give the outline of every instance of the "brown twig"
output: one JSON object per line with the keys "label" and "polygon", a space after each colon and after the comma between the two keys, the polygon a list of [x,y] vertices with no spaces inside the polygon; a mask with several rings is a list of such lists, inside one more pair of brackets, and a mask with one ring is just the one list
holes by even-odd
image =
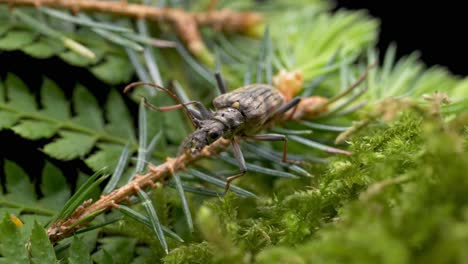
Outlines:
{"label": "brown twig", "polygon": [[[127,200],[128,198],[136,193],[137,188],[142,189],[148,187],[152,188],[157,186],[153,183],[158,182],[165,185],[173,173],[184,169],[188,165],[199,159],[219,153],[229,145],[230,141],[222,138],[205,148],[208,150],[193,156],[189,154],[182,154],[174,158],[168,158],[166,162],[158,166],[148,165],[149,172],[143,175],[137,175],[132,182],[106,195],[101,196],[99,200],[94,203],[87,201],[74,212],[70,218],[63,221],[58,221],[50,226],[47,231],[49,238],[52,242],[56,242],[62,239],[70,236],[74,233],[81,227],[91,221],[93,217],[88,218],[98,212],[104,212]],[[74,225],[79,222],[81,225]]]}
{"label": "brown twig", "polygon": [[248,34],[252,34],[257,26],[261,23],[262,18],[260,14],[253,12],[238,12],[230,10],[210,10],[206,12],[195,13],[173,8],[161,8],[138,4],[130,4],[120,1],[77,0],[0,0],[0,4],[7,4],[11,7],[18,6],[32,6],[37,7],[46,6],[54,8],[61,8],[73,11],[75,13],[82,11],[89,11],[107,13],[123,16],[134,17],[140,19],[148,19],[154,21],[161,21],[170,23],[178,35],[185,43],[190,51],[197,56],[203,56],[207,51],[199,32],[199,26],[207,26],[219,31]]}

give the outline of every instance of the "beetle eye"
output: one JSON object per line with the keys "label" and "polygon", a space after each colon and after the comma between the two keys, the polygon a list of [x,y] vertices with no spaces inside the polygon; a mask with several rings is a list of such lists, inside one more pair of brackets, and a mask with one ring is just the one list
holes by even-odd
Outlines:
{"label": "beetle eye", "polygon": [[217,139],[219,137],[219,133],[217,132],[213,132],[209,134],[209,137],[212,139]]}

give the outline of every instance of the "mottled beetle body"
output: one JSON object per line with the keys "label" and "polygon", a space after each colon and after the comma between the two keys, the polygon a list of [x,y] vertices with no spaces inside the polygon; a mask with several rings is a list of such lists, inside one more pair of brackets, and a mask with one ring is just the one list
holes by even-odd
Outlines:
{"label": "mottled beetle body", "polygon": [[267,121],[272,118],[272,116],[284,103],[283,97],[277,89],[271,86],[262,84],[253,84],[235,90],[229,93],[223,94],[217,97],[213,100],[213,104],[216,110],[220,110],[232,107],[238,110],[242,114],[245,119],[242,130],[240,132],[245,135],[251,135],[261,130]]}
{"label": "mottled beetle body", "polygon": [[227,139],[232,139],[236,136],[244,137],[247,136],[253,136],[262,129],[264,128],[265,124],[271,120],[276,112],[284,103],[283,97],[278,90],[271,86],[262,84],[255,84],[242,87],[237,89],[232,92],[223,94],[217,97],[213,101],[215,111],[211,113],[207,113],[197,121],[197,130],[189,136],[183,145],[183,149],[190,149],[192,154],[196,154],[206,146],[212,143],[220,137]]}
{"label": "mottled beetle body", "polygon": [[[214,111],[207,110],[203,104],[197,101],[193,101],[182,103],[178,97],[170,91],[157,85],[141,82],[132,84],[126,87],[125,91],[139,85],[148,85],[164,91],[180,103],[179,104],[165,107],[157,107],[145,101],[145,104],[150,108],[156,111],[166,111],[183,108],[190,118],[196,129],[181,145],[181,151],[192,155],[196,155],[200,153],[204,147],[211,144],[222,137],[231,141],[235,156],[240,168],[240,173],[227,178],[226,191],[228,190],[231,182],[246,173],[246,166],[244,158],[240,149],[239,140],[243,138],[265,141],[284,141],[282,162],[288,162],[286,158],[287,152],[287,140],[286,136],[278,134],[256,134],[260,131],[271,121],[282,115],[287,111],[299,104],[300,98],[295,98],[286,103],[282,93],[272,86],[264,84],[253,84],[239,88],[231,92],[227,92],[222,81],[221,76],[217,73],[215,75],[221,95],[217,96],[213,101]],[[188,109],[187,105],[195,105],[198,110]]]}
{"label": "mottled beetle body", "polygon": [[[198,155],[204,147],[213,143],[221,137],[230,140],[237,161],[241,172],[227,178],[225,190],[228,190],[231,182],[246,173],[247,167],[239,143],[240,139],[245,138],[262,141],[283,141],[283,147],[282,161],[285,162],[298,163],[287,159],[287,136],[279,134],[256,134],[278,118],[285,118],[284,114],[290,110],[287,118],[295,117],[296,110],[301,101],[300,97],[291,98],[295,93],[283,94],[273,86],[262,84],[253,84],[239,88],[231,92],[227,92],[220,74],[215,73],[218,88],[221,94],[213,100],[214,111],[207,110],[202,103],[196,101],[182,102],[175,94],[163,87],[151,83],[139,82],[128,85],[124,91],[140,85],[148,85],[164,91],[179,103],[175,105],[162,107],[157,107],[145,101],[146,105],[153,110],[162,112],[182,108],[188,115],[196,129],[181,145],[181,151],[185,154]],[[314,117],[330,104],[346,95],[363,82],[368,72],[376,63],[369,65],[362,76],[348,88],[330,100],[322,100],[318,102],[315,97],[309,97],[304,100],[305,105],[302,105],[300,116]],[[188,109],[186,105],[195,105],[198,110]],[[291,84],[288,78],[286,84]]]}

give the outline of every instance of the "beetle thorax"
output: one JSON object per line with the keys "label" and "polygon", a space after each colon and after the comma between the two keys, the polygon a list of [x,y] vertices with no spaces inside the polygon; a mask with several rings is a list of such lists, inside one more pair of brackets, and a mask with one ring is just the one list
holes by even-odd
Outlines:
{"label": "beetle thorax", "polygon": [[213,114],[213,118],[211,119],[218,121],[223,124],[225,128],[224,131],[223,135],[226,139],[227,138],[231,137],[230,133],[233,133],[245,123],[245,119],[241,112],[237,109],[232,107],[227,107],[225,108],[219,109]]}

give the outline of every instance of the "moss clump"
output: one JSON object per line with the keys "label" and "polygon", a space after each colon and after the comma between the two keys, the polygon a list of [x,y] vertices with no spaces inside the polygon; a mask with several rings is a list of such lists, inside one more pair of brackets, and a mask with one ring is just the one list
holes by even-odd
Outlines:
{"label": "moss clump", "polygon": [[[334,263],[371,263],[458,262],[467,257],[465,250],[468,245],[468,176],[468,159],[466,144],[467,115],[462,115],[448,124],[415,111],[408,110],[390,124],[375,123],[351,140],[352,156],[335,158],[317,178],[311,180],[309,185],[288,196],[269,199],[246,200],[232,196],[217,200],[201,208],[198,220],[204,238],[215,254],[210,260],[216,262],[257,263]],[[185,250],[186,254],[190,255],[191,250]]]}
{"label": "moss clump", "polygon": [[177,264],[187,263],[200,264],[207,264],[212,263],[213,253],[210,248],[207,242],[203,242],[196,244],[191,244],[187,246],[182,246],[175,249],[171,251],[168,255],[163,258],[164,263]]}
{"label": "moss clump", "polygon": [[[366,184],[359,185],[363,191],[360,196],[341,208],[335,220],[317,233],[317,237],[296,248],[278,247],[265,250],[257,258],[260,263],[269,263],[277,258],[278,254],[285,251],[290,255],[305,262],[353,263],[460,263],[467,257],[466,250],[468,243],[468,178],[466,174],[468,167],[468,155],[463,147],[467,137],[455,132],[461,130],[456,127],[446,127],[433,120],[423,120],[413,115],[404,115],[390,127],[370,136],[364,136],[354,140],[354,148],[357,152],[347,170],[336,170],[327,176],[331,184],[340,178],[330,179],[334,176],[352,175],[353,183],[370,183],[381,180],[365,188]],[[357,195],[346,181],[342,184],[347,187],[331,188],[340,197],[337,201],[346,201],[342,195],[352,197]],[[327,184],[328,189],[335,185]]]}

